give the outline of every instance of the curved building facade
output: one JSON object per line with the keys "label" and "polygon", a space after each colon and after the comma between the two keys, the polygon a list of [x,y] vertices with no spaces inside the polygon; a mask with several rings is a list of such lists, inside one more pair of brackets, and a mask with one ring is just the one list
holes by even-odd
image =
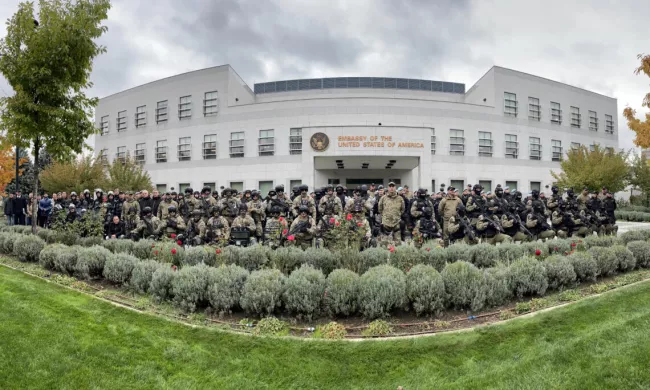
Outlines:
{"label": "curved building facade", "polygon": [[127,90],[101,99],[96,110],[96,123],[103,133],[95,139],[95,153],[109,160],[129,156],[142,163],[159,190],[182,191],[187,185],[196,189],[205,186],[268,190],[279,183],[289,187],[302,183],[317,187],[332,184],[355,185],[394,181],[399,184],[438,190],[442,184],[459,188],[479,182],[488,190],[499,184],[525,192],[536,188],[544,191],[552,182],[551,170],[559,171],[559,161],[569,148],[579,145],[618,148],[616,99],[550,80],[495,66],[466,91],[464,84],[429,80],[363,77],[348,77],[281,81],[257,84],[251,89],[228,64],[174,76]]}

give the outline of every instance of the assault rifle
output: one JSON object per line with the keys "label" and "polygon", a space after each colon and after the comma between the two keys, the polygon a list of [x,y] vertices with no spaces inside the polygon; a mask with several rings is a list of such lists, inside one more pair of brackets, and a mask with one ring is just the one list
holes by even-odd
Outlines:
{"label": "assault rifle", "polygon": [[463,229],[463,231],[466,237],[468,237],[471,242],[473,242],[476,240],[476,236],[472,228],[467,222],[464,217],[458,219],[460,225]]}
{"label": "assault rifle", "polygon": [[307,221],[300,221],[290,230],[289,235],[293,235],[297,233],[305,233],[311,227],[309,222]]}
{"label": "assault rifle", "polygon": [[519,224],[520,228],[521,231],[529,237],[533,237],[533,235],[527,227],[523,224],[519,215],[515,214],[507,214],[511,217]]}

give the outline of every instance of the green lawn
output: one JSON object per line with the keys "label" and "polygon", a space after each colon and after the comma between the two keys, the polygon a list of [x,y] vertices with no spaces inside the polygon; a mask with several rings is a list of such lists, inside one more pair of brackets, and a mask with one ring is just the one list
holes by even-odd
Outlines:
{"label": "green lawn", "polygon": [[644,283],[529,318],[463,333],[394,341],[330,342],[261,338],[226,333],[213,329],[193,328],[155,317],[136,313],[0,266],[0,388],[71,388],[165,388],[260,389],[356,388],[395,389],[401,384],[405,389],[470,388],[545,388],[582,389],[615,388],[650,388],[650,283]]}

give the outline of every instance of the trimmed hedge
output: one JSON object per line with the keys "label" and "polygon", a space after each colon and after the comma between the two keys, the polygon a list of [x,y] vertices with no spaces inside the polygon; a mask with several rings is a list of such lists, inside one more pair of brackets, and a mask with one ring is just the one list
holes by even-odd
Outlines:
{"label": "trimmed hedge", "polygon": [[406,277],[402,271],[394,267],[387,265],[380,265],[370,269],[359,278],[359,289],[358,302],[360,312],[367,318],[371,319],[388,316],[392,310],[405,307],[406,303]]}
{"label": "trimmed hedge", "polygon": [[145,260],[137,263],[133,269],[131,276],[131,281],[130,286],[136,291],[142,294],[144,294],[148,292],[150,288],[154,273],[160,268],[163,267],[167,268],[167,266],[158,262],[154,260]]}
{"label": "trimmed hedge", "polygon": [[80,248],[78,252],[77,261],[75,265],[75,275],[83,279],[88,280],[92,278],[97,278],[102,276],[104,267],[107,260],[112,254],[109,250],[101,246],[95,246],[88,248]]}
{"label": "trimmed hedge", "polygon": [[525,257],[512,264],[509,268],[509,283],[514,295],[520,298],[526,295],[534,295],[543,296],[548,287],[547,273],[543,263],[538,261],[534,258],[530,257]]}
{"label": "trimmed hedge", "polygon": [[279,269],[266,269],[252,272],[245,282],[240,303],[242,308],[249,313],[259,315],[271,315],[275,310],[281,306],[281,298],[286,281],[286,277]]}
{"label": "trimmed hedge", "polygon": [[17,256],[20,261],[27,262],[38,262],[40,253],[46,245],[45,241],[41,238],[37,236],[33,235],[21,235],[14,241],[13,248],[13,252],[15,256]]}
{"label": "trimmed hedge", "polygon": [[618,267],[618,260],[615,252],[611,248],[607,247],[592,247],[588,249],[588,253],[593,257],[596,262],[598,271],[598,276],[606,276],[615,274]]}
{"label": "trimmed hedge", "polygon": [[650,267],[650,243],[646,241],[632,241],[627,244],[627,248],[631,251],[636,261],[636,265],[642,268],[646,268]]}
{"label": "trimmed hedge", "polygon": [[320,314],[323,297],[326,287],[326,280],[322,271],[315,269],[310,265],[304,265],[290,274],[286,281],[285,287],[282,298],[286,309],[291,313],[295,313],[299,318],[303,318],[309,321],[316,315]]}
{"label": "trimmed hedge", "polygon": [[217,268],[212,272],[207,289],[207,297],[212,307],[218,312],[224,312],[231,313],[233,309],[239,306],[245,282],[249,275],[247,270],[234,264],[224,265]]}
{"label": "trimmed hedge", "polygon": [[358,283],[359,275],[347,269],[337,269],[328,275],[326,290],[324,294],[324,304],[326,309],[330,315],[339,316],[347,316],[357,311],[358,304],[357,300],[358,296]]}
{"label": "trimmed hedge", "polygon": [[486,301],[483,272],[471,263],[460,261],[447,265],[441,274],[443,279],[447,296],[446,302],[448,306],[458,309],[469,309],[477,311],[483,308]]}
{"label": "trimmed hedge", "polygon": [[407,274],[406,279],[406,294],[408,299],[412,304],[413,308],[418,316],[424,314],[438,315],[444,307],[445,297],[445,288],[443,279],[439,272],[433,267],[429,265],[419,264],[411,269]]}
{"label": "trimmed hedge", "polygon": [[133,269],[139,260],[135,257],[127,254],[117,253],[119,254],[113,254],[109,256],[105,263],[103,273],[104,277],[109,281],[116,284],[125,284],[130,280]]}
{"label": "trimmed hedge", "polygon": [[544,266],[546,270],[546,274],[548,279],[548,287],[552,289],[557,289],[561,291],[566,287],[573,287],[576,281],[577,276],[571,261],[565,257],[557,255],[552,255],[544,261]]}
{"label": "trimmed hedge", "polygon": [[195,266],[185,267],[180,270],[172,281],[172,288],[173,302],[184,311],[190,312],[194,312],[198,306],[202,306],[207,304],[208,298],[207,292],[209,283],[213,276],[215,269],[203,264]]}

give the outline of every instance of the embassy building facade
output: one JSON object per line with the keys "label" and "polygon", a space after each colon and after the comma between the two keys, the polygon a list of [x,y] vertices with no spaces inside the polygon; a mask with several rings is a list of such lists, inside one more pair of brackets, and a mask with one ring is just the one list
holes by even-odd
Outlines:
{"label": "embassy building facade", "polygon": [[460,83],[413,79],[367,77],[344,77],[280,81],[255,84],[252,90],[228,64],[178,75],[123,91],[101,99],[96,110],[96,124],[102,133],[95,138],[95,153],[107,161],[132,157],[149,172],[155,186],[162,191],[182,191],[188,187],[200,190],[203,186],[261,190],[264,195],[276,185],[282,184],[288,189],[302,183],[315,187],[340,184],[352,188],[362,184],[386,184],[391,181],[414,190],[421,187],[437,191],[442,184],[459,188],[479,183],[489,191],[498,184],[526,192],[533,189],[546,190],[553,182],[550,170],[560,171],[559,162],[570,148],[581,146],[618,149],[616,99],[543,78],[494,66],[468,90]]}

